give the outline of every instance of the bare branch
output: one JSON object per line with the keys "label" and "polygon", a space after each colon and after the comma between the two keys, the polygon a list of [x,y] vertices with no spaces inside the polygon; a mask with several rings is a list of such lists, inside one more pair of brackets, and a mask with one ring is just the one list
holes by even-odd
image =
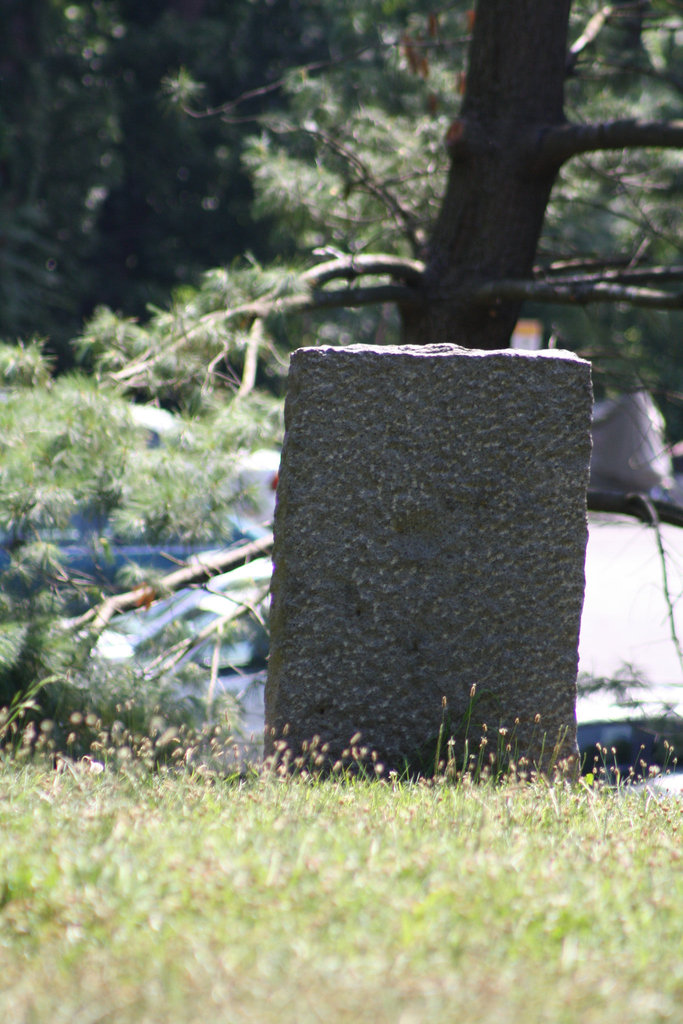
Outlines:
{"label": "bare branch", "polygon": [[566,66],[567,74],[571,73],[583,51],[589,47],[595,40],[604,26],[613,11],[612,5],[606,5],[590,18],[583,32],[570,48],[568,52]]}
{"label": "bare branch", "polygon": [[269,533],[262,538],[228,549],[220,553],[194,561],[187,565],[164,576],[157,591],[149,585],[139,586],[130,591],[110,596],[80,617],[64,622],[65,627],[76,630],[88,626],[98,632],[105,628],[114,615],[148,605],[163,593],[171,593],[188,586],[205,582],[213,576],[245,564],[255,558],[269,554],[272,550],[273,534]]}
{"label": "bare branch", "polygon": [[413,305],[419,302],[419,296],[416,290],[406,285],[396,284],[385,284],[372,287],[352,287],[328,291],[319,289],[280,298],[263,298],[228,311],[207,315],[216,321],[230,319],[237,316],[265,318],[272,315],[308,312],[325,309],[348,307],[352,308],[379,303],[390,302]]}
{"label": "bare branch", "polygon": [[585,305],[598,302],[627,303],[638,307],[667,309],[683,309],[683,292],[672,292],[612,283],[603,280],[583,282],[579,279],[565,283],[553,281],[502,280],[491,282],[479,288],[469,298],[476,304],[490,304],[498,300],[516,300],[575,305]]}
{"label": "bare branch", "polygon": [[[200,648],[203,643],[214,634],[217,639],[215,654],[220,643],[220,634],[225,626],[246,615],[251,615],[261,626],[265,625],[262,617],[255,606],[249,602],[236,600],[228,595],[222,595],[233,600],[235,610],[212,620],[195,634],[177,643],[169,650],[164,651],[146,667],[146,674],[151,677],[172,671],[192,650]],[[212,698],[211,684],[215,685],[215,679],[212,678],[207,696],[207,703],[211,704]],[[262,597],[266,596],[269,589],[269,583],[263,583],[262,588]]]}
{"label": "bare branch", "polygon": [[354,308],[372,304],[393,303],[413,306],[419,304],[421,300],[417,291],[409,286],[396,284],[386,284],[369,287],[353,287],[328,291],[320,290],[313,292],[307,302],[299,307],[300,310],[313,311],[318,309],[341,308],[345,307]]}
{"label": "bare branch", "polygon": [[[289,76],[285,75],[277,80],[259,87],[244,92],[235,98],[222,104],[199,111],[184,104],[182,108],[183,112],[195,119],[201,119],[219,116],[228,121],[235,110],[243,104],[263,97],[283,89],[287,82]],[[297,67],[293,70],[299,73],[303,78],[310,74],[331,69],[355,61],[366,53],[376,49],[376,44],[361,47],[346,56],[322,61],[311,62]]]}
{"label": "bare branch", "polygon": [[612,268],[596,269],[593,273],[565,275],[558,271],[547,280],[540,278],[544,283],[565,285],[597,283],[601,281],[625,283],[644,281],[674,281],[683,280],[683,265],[639,267],[629,268]]}
{"label": "bare branch", "polygon": [[544,279],[549,275],[561,275],[589,272],[599,272],[616,269],[625,269],[634,265],[634,258],[625,255],[621,257],[591,257],[575,256],[556,259],[546,265],[539,264],[533,268],[534,277]]}
{"label": "bare branch", "polygon": [[683,148],[683,121],[644,121],[633,119],[625,119],[591,124],[565,124],[548,128],[536,137],[531,145],[529,154],[531,169],[537,173],[557,167],[578,154],[591,152],[629,148]]}
{"label": "bare branch", "polygon": [[243,372],[241,382],[236,394],[237,398],[245,397],[253,390],[256,380],[258,361],[258,352],[263,340],[263,322],[261,318],[255,318],[251,326],[245,350]]}
{"label": "bare branch", "polygon": [[[587,507],[589,511],[628,515],[647,523],[659,522],[677,526],[683,528],[683,507],[672,502],[652,499],[647,496],[636,493],[626,493],[589,489],[587,496]],[[653,520],[653,510],[655,516]]]}
{"label": "bare branch", "polygon": [[301,279],[311,288],[319,287],[329,281],[337,278],[354,279],[360,276],[379,275],[387,275],[411,285],[417,286],[421,284],[425,266],[422,262],[384,254],[359,255],[342,256],[310,268],[301,275]]}
{"label": "bare branch", "polygon": [[610,60],[603,57],[595,59],[591,64],[590,73],[577,69],[576,73],[578,77],[590,79],[592,81],[609,81],[613,79],[616,73],[620,75],[627,74],[651,79],[664,84],[678,91],[683,91],[683,77],[668,69],[655,68],[649,63]]}

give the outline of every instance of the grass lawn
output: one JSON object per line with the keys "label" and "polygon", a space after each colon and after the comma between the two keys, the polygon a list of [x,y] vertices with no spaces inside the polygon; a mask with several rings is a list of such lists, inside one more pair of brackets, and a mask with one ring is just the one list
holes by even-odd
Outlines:
{"label": "grass lawn", "polygon": [[429,1021],[618,1023],[680,1021],[683,1003],[683,848],[681,842],[681,802],[563,784],[470,785],[258,779],[241,784],[184,772],[174,775],[106,770],[96,775],[83,761],[60,771],[12,763],[0,767],[0,1020],[16,1023],[77,1024],[144,1022],[383,1022],[418,1024]]}

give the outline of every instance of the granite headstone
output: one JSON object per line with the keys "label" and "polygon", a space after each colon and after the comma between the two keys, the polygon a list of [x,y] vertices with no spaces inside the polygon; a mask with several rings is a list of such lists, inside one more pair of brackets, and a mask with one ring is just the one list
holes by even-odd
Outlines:
{"label": "granite headstone", "polygon": [[276,506],[270,655],[266,696],[266,753],[272,753],[283,735],[294,755],[315,736],[330,762],[342,757],[354,735],[385,769],[428,768],[440,731],[455,739],[449,749],[458,761],[469,729],[474,747],[484,725],[492,748],[509,737],[510,755],[541,767],[576,753],[575,714],[578,636],[583,598],[592,393],[589,363],[565,351],[473,350],[447,344],[393,347],[365,346],[301,348],[292,355],[285,412],[286,428]]}

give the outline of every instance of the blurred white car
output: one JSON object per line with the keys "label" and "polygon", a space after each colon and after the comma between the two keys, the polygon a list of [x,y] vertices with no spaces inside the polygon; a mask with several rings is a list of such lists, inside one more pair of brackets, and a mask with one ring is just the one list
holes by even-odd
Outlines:
{"label": "blurred white car", "polygon": [[623,776],[632,766],[640,773],[641,763],[671,766],[677,753],[683,763],[683,663],[681,649],[683,642],[683,529],[662,523],[657,529],[624,516],[590,515],[586,565],[586,587],[579,646],[579,694],[577,704],[578,740],[588,770],[592,767],[598,744],[608,751],[606,763],[618,766]]}
{"label": "blurred white car", "polygon": [[[590,513],[586,565],[586,586],[579,646],[579,696],[577,706],[580,747],[591,763],[598,744],[623,771],[644,761],[656,764],[672,760],[669,743],[683,751],[683,528],[667,524],[649,525],[626,516]],[[664,438],[664,420],[648,392],[638,391],[596,403],[593,419],[593,446],[590,487],[595,491],[620,496],[635,493],[683,507],[683,480],[675,475],[674,461]]]}
{"label": "blurred white car", "polygon": [[589,518],[589,538],[586,557],[586,585],[579,650],[581,671],[597,678],[617,678],[630,668],[633,678],[659,686],[683,685],[683,665],[680,660],[683,641],[683,528],[661,523],[658,529],[626,517],[591,514]]}

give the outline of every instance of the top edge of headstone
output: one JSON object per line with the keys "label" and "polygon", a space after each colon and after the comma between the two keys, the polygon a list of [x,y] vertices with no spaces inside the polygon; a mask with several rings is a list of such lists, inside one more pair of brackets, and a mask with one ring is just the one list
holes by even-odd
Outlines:
{"label": "top edge of headstone", "polygon": [[468,348],[450,343],[437,343],[421,345],[383,345],[355,344],[347,346],[336,346],[330,345],[301,347],[293,352],[292,356],[316,354],[322,356],[334,355],[343,357],[347,355],[362,354],[370,354],[402,356],[421,358],[429,357],[446,358],[455,356],[476,358],[491,357],[518,359],[550,359],[590,365],[588,361],[569,350],[559,349],[544,349],[534,350],[506,348],[489,350]]}

